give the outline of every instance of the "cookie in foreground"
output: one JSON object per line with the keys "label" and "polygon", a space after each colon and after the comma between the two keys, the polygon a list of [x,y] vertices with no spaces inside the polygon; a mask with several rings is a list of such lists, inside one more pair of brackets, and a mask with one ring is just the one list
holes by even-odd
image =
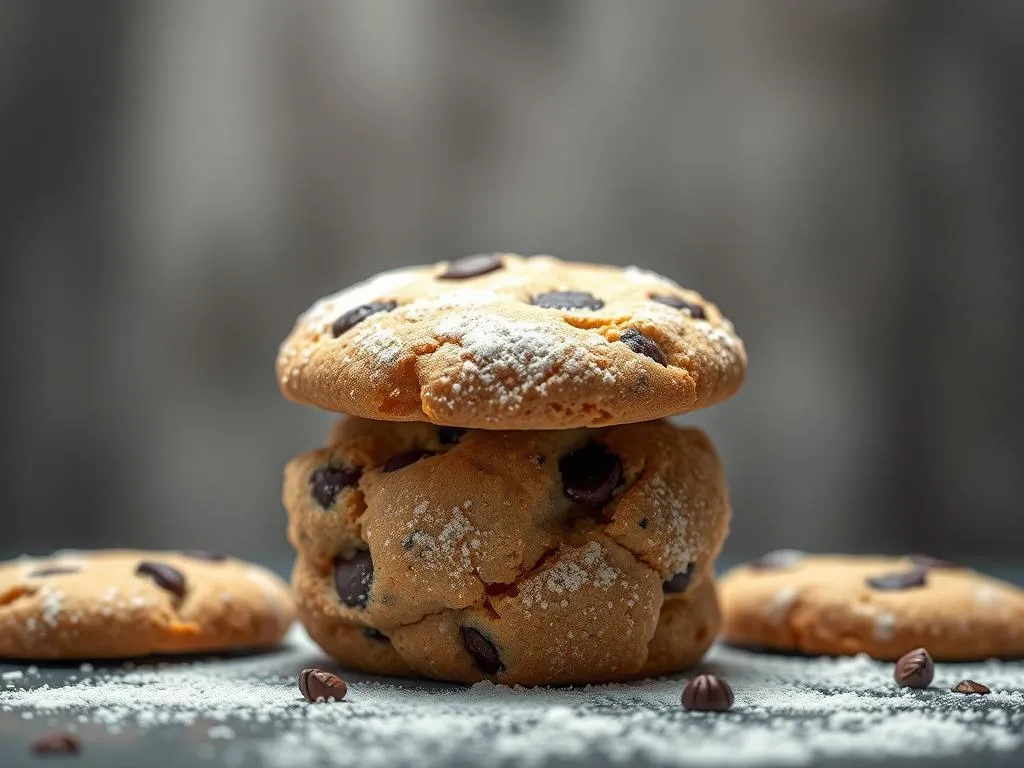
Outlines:
{"label": "cookie in foreground", "polygon": [[320,300],[302,316],[278,352],[277,373],[281,390],[288,399],[330,410],[375,419],[494,429],[557,429],[601,426],[650,420],[707,407],[734,395],[744,380],[747,362],[745,350],[730,321],[710,301],[662,276],[640,269],[565,262],[548,256],[523,257],[512,254],[484,254],[441,264],[394,270]]}
{"label": "cookie in foreground", "polygon": [[781,550],[736,568],[725,574],[720,582],[724,621],[723,640],[739,646],[826,655],[854,655],[862,652],[881,660],[896,660],[912,649],[925,646],[936,661],[970,661],[997,658],[1024,658],[1024,589],[945,560],[919,555],[902,557],[817,555]]}
{"label": "cookie in foreground", "polygon": [[260,566],[200,550],[165,552],[122,550],[67,551],[40,558],[25,557],[0,564],[0,658],[47,659],[87,659],[139,657],[154,654],[196,653],[277,646],[294,620],[294,607],[286,582]]}

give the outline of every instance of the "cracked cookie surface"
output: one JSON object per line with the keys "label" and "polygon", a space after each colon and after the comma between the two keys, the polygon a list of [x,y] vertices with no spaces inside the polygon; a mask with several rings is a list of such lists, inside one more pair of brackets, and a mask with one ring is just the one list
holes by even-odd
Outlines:
{"label": "cracked cookie surface", "polygon": [[523,257],[511,254],[484,254],[441,264],[394,270],[316,302],[300,319],[278,352],[277,371],[282,394],[294,401],[367,418],[493,429],[555,429],[601,426],[650,420],[709,406],[734,394],[743,383],[747,361],[743,343],[717,307],[696,293],[647,270],[564,262],[548,256]]}
{"label": "cracked cookie surface", "polygon": [[593,430],[529,431],[458,430],[421,423],[407,424],[348,418],[337,423],[327,447],[297,457],[286,467],[284,501],[289,513],[289,537],[299,553],[293,579],[300,617],[313,637],[340,660],[369,671],[422,675],[470,682],[487,676],[499,682],[533,684],[624,679],[651,669],[665,671],[694,662],[713,640],[718,622],[714,588],[708,575],[729,526],[728,496],[719,459],[704,432],[659,421]]}
{"label": "cracked cookie surface", "polygon": [[283,638],[294,618],[295,609],[285,581],[260,566],[204,551],[158,552],[125,550],[65,551],[47,557],[26,557],[0,564],[0,658],[51,659],[129,658],[155,654],[192,653],[273,646]]}
{"label": "cracked cookie surface", "polygon": [[827,655],[854,655],[862,652],[881,660],[895,660],[914,648],[925,647],[937,661],[962,661],[1024,657],[1024,589],[953,563],[922,555],[902,557],[814,555],[782,549],[732,570],[721,578],[721,597],[724,617],[723,640],[737,645]]}

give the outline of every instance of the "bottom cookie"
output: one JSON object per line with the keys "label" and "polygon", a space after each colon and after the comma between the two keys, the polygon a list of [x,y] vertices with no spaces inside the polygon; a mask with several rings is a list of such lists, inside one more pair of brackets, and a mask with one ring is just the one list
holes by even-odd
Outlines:
{"label": "bottom cookie", "polygon": [[[326,653],[347,667],[375,674],[395,676],[419,676],[470,683],[490,678],[498,683],[532,685],[609,682],[663,675],[687,669],[700,661],[718,634],[721,618],[714,581],[710,576],[702,579],[686,593],[665,596],[653,634],[644,647],[635,647],[625,657],[612,655],[622,647],[609,637],[605,647],[603,627],[594,627],[589,636],[574,638],[572,630],[560,638],[554,626],[551,634],[534,634],[533,648],[522,648],[521,633],[513,632],[509,643],[503,643],[501,622],[492,622],[482,633],[478,616],[472,611],[448,611],[427,616],[412,625],[398,627],[388,634],[316,611],[316,598],[308,592],[317,585],[301,562],[296,566],[295,585],[300,619],[310,636]],[[565,652],[575,642],[580,653]]]}
{"label": "bottom cookie", "polygon": [[920,555],[905,557],[810,555],[784,549],[737,568],[723,576],[720,586],[724,618],[723,639],[731,644],[760,649],[787,651],[818,655],[854,655],[862,652],[881,660],[895,660],[914,648],[925,647],[936,661],[962,661],[1024,657],[1024,589],[946,561]]}
{"label": "bottom cookie", "polygon": [[294,619],[294,607],[285,582],[263,567],[203,551],[167,552],[104,550],[63,552],[47,558],[24,558],[0,564],[0,659],[91,659],[140,657],[154,654],[197,653],[272,646],[280,642]]}

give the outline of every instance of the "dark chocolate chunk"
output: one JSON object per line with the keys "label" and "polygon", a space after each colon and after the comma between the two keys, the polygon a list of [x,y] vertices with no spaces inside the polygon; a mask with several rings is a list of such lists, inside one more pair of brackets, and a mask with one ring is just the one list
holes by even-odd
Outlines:
{"label": "dark chocolate chunk", "polygon": [[651,300],[689,313],[695,319],[706,319],[706,313],[702,306],[687,301],[679,297],[667,294],[657,294],[649,296]]}
{"label": "dark chocolate chunk", "polygon": [[351,559],[340,558],[335,559],[335,585],[338,596],[342,603],[350,607],[363,607],[367,604],[372,583],[374,570],[370,552],[362,549]]}
{"label": "dark chocolate chunk", "polygon": [[373,315],[383,312],[389,312],[395,309],[398,304],[394,301],[389,300],[385,301],[375,301],[359,306],[344,313],[337,318],[332,325],[332,333],[334,338],[338,338],[356,325]]}
{"label": "dark chocolate chunk", "polygon": [[347,693],[347,685],[344,680],[332,673],[316,668],[308,668],[301,671],[298,677],[298,686],[301,693],[308,702],[321,702],[340,701],[344,699]]}
{"label": "dark chocolate chunk", "polygon": [[479,254],[464,257],[451,261],[443,274],[439,275],[440,279],[464,279],[479,276],[500,269],[503,265],[500,255],[495,253]]}
{"label": "dark chocolate chunk", "polygon": [[216,553],[201,549],[188,549],[180,551],[180,554],[193,559],[211,562],[222,562],[227,560],[227,556],[220,553]]}
{"label": "dark chocolate chunk", "polygon": [[54,565],[41,568],[33,571],[27,575],[31,578],[40,578],[49,576],[70,574],[80,572],[81,567],[73,565]]}
{"label": "dark chocolate chunk", "polygon": [[663,584],[663,591],[667,593],[680,593],[686,591],[690,583],[695,563],[689,562],[685,570],[673,576]]}
{"label": "dark chocolate chunk", "polygon": [[649,522],[646,516],[639,520],[638,524],[640,528],[645,530],[648,526]]}
{"label": "dark chocolate chunk", "polygon": [[604,306],[604,302],[588,292],[576,291],[555,291],[536,295],[531,301],[533,305],[544,308],[561,309],[582,309],[595,310],[600,309]]}
{"label": "dark chocolate chunk", "polygon": [[76,754],[81,751],[81,741],[79,737],[66,731],[55,731],[39,738],[33,742],[31,748],[33,753],[37,755],[53,755]]}
{"label": "dark chocolate chunk", "polygon": [[694,677],[687,682],[682,693],[681,702],[684,709],[692,711],[713,711],[720,712],[729,710],[734,702],[734,694],[728,683],[721,677],[711,674],[702,674]]}
{"label": "dark chocolate chunk", "polygon": [[764,570],[775,570],[786,569],[794,567],[804,558],[805,554],[803,551],[792,549],[779,549],[764,554],[748,564],[752,568]]}
{"label": "dark chocolate chunk", "polygon": [[361,474],[360,469],[331,466],[316,469],[310,476],[310,483],[311,493],[313,497],[324,510],[329,509],[333,504],[337,496],[344,488],[355,485]]}
{"label": "dark chocolate chunk", "polygon": [[927,688],[932,682],[934,675],[934,663],[932,658],[925,648],[918,648],[907,653],[897,661],[894,671],[894,678],[901,687],[918,688]]}
{"label": "dark chocolate chunk", "polygon": [[589,506],[601,506],[611,498],[622,477],[622,466],[621,459],[601,444],[591,441],[581,448],[562,458],[559,463],[564,495],[575,502]]}
{"label": "dark chocolate chunk", "polygon": [[371,627],[365,627],[362,631],[365,637],[378,642],[389,642],[389,638],[382,632],[378,629]]}
{"label": "dark chocolate chunk", "polygon": [[628,329],[621,334],[619,341],[627,346],[634,352],[645,356],[666,367],[667,362],[665,357],[659,346],[651,339],[642,333],[634,329]]}
{"label": "dark chocolate chunk", "polygon": [[180,598],[184,596],[186,589],[186,580],[184,575],[177,569],[167,564],[153,561],[141,561],[136,569],[135,574],[141,576],[149,577],[161,588]]}
{"label": "dark chocolate chunk", "polygon": [[385,462],[381,470],[384,474],[396,471],[408,466],[423,458],[433,455],[432,451],[422,450],[411,450],[392,457]]}
{"label": "dark chocolate chunk", "polygon": [[927,570],[918,566],[908,571],[891,573],[866,579],[868,585],[875,589],[885,591],[894,591],[915,588],[924,586],[926,582]]}
{"label": "dark chocolate chunk", "polygon": [[908,556],[911,562],[920,567],[931,569],[961,569],[965,567],[953,561],[938,558],[925,554],[912,554]]}
{"label": "dark chocolate chunk", "polygon": [[469,627],[461,627],[460,630],[463,646],[473,659],[478,669],[487,674],[494,674],[503,668],[497,649],[479,630]]}
{"label": "dark chocolate chunk", "polygon": [[968,679],[966,679],[959,682],[951,691],[966,694],[978,694],[982,695],[991,693],[990,688],[982,684]]}
{"label": "dark chocolate chunk", "polygon": [[439,442],[445,445],[453,445],[459,443],[462,437],[468,430],[464,428],[447,426],[442,426],[438,428],[438,438]]}

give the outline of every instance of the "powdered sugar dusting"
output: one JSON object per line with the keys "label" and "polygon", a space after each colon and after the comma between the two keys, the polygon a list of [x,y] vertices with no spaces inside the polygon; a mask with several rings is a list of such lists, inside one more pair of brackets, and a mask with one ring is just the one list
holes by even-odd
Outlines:
{"label": "powdered sugar dusting", "polygon": [[[481,535],[463,511],[471,506],[471,501],[464,502],[464,508],[456,507],[441,510],[431,508],[429,501],[423,501],[413,508],[413,516],[405,525],[411,532],[403,542],[403,548],[428,570],[445,572],[455,576],[471,573],[473,569],[473,553],[481,548]],[[424,528],[440,526],[440,532],[435,535],[425,532]]]}
{"label": "powdered sugar dusting", "polygon": [[661,536],[662,557],[667,565],[669,574],[673,574],[683,571],[689,563],[695,559],[694,545],[690,538],[688,521],[691,515],[701,515],[705,511],[706,501],[699,498],[687,500],[680,498],[680,491],[670,487],[661,474],[655,474],[649,479],[647,488],[649,503],[654,511],[667,522],[665,535]]}
{"label": "powdered sugar dusting", "polygon": [[[139,732],[133,738],[188,752],[178,762],[191,765],[197,756],[254,768],[282,768],[295,765],[383,767],[604,765],[695,766],[823,765],[829,758],[883,760],[900,758],[935,759],[972,753],[971,762],[983,764],[984,753],[1007,753],[1024,748],[1024,664],[991,662],[965,665],[938,664],[934,687],[923,691],[896,688],[890,665],[859,657],[834,660],[766,656],[714,647],[710,665],[729,680],[737,694],[734,709],[726,714],[686,713],[679,706],[681,678],[579,688],[523,689],[480,683],[470,688],[428,682],[394,681],[344,672],[350,691],[343,704],[305,704],[293,680],[298,669],[317,662],[316,650],[296,631],[289,652],[272,656],[134,670],[99,671],[72,681],[65,687],[43,687],[56,681],[53,671],[23,670],[24,678],[4,677],[23,687],[0,691],[0,725],[11,739],[28,738],[21,717],[47,718],[52,725]],[[986,697],[949,693],[949,687],[964,677],[987,683],[994,691]],[[1015,764],[1012,755],[1003,754],[1005,764]]]}
{"label": "powdered sugar dusting", "polygon": [[543,396],[548,387],[576,379],[598,379],[608,384],[615,382],[615,374],[604,362],[603,355],[610,343],[595,332],[573,340],[545,326],[525,321],[504,318],[494,312],[467,310],[449,314],[437,324],[434,333],[439,343],[456,344],[462,348],[463,363],[444,380],[462,399],[475,397],[495,401],[506,411],[513,411],[521,406],[527,396]]}
{"label": "powdered sugar dusting", "polygon": [[896,617],[891,613],[885,612],[880,614],[875,618],[874,625],[874,635],[877,641],[886,642],[892,640],[894,634],[896,622]]}
{"label": "powdered sugar dusting", "polygon": [[583,548],[562,550],[555,565],[524,581],[520,591],[524,608],[529,609],[534,606],[544,610],[552,603],[565,608],[571,595],[590,584],[601,590],[607,590],[622,579],[622,574],[607,562],[604,548],[598,541],[591,541]]}
{"label": "powdered sugar dusting", "polygon": [[376,275],[369,279],[317,301],[300,319],[300,323],[315,332],[326,333],[335,319],[344,313],[363,305],[385,298],[393,291],[406,287],[420,277],[416,269],[403,268],[384,272]]}
{"label": "powdered sugar dusting", "polygon": [[625,279],[630,282],[655,287],[669,286],[678,288],[678,284],[664,276],[653,271],[631,265],[624,268],[622,272]]}
{"label": "powdered sugar dusting", "polygon": [[768,616],[770,622],[777,625],[783,623],[788,615],[791,608],[798,598],[800,593],[796,587],[789,586],[781,588],[774,593],[769,611]]}

